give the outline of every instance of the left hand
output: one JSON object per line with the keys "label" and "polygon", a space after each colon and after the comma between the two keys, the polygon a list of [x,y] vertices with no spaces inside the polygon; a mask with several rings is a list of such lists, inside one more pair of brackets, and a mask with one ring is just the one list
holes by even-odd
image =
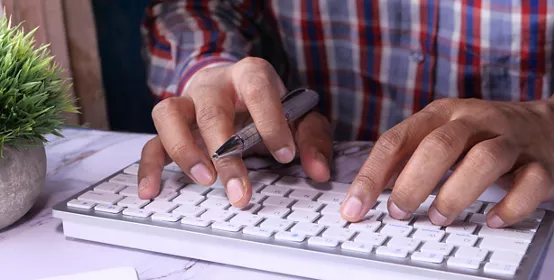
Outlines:
{"label": "left hand", "polygon": [[378,140],[349,190],[341,209],[342,216],[351,222],[359,221],[375,203],[378,196],[393,177],[395,170],[407,161],[395,182],[388,203],[388,210],[392,218],[401,219],[409,217],[430,194],[451,167],[454,171],[441,188],[429,210],[429,218],[434,225],[446,226],[453,222],[458,215],[469,206],[492,184],[505,175],[513,175],[514,179],[506,196],[487,214],[487,226],[496,228],[511,225],[529,216],[541,202],[554,200],[554,103],[552,99],[529,102],[498,102],[470,99],[442,99],[436,101],[383,134]]}

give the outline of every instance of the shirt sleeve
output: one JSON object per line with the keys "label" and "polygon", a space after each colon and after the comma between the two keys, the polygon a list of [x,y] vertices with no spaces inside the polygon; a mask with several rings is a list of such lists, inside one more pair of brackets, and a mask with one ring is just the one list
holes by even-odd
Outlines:
{"label": "shirt sleeve", "polygon": [[143,56],[145,60],[148,86],[154,96],[160,99],[175,96],[179,96],[183,93],[188,81],[201,69],[218,65],[236,62],[249,54],[252,43],[258,35],[253,23],[263,15],[255,4],[256,0],[227,1],[219,0],[155,0],[149,6],[141,26],[141,32],[143,40]]}

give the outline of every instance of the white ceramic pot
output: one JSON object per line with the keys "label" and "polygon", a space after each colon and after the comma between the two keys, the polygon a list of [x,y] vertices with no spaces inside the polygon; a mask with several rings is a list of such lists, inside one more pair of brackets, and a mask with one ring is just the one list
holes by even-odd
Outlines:
{"label": "white ceramic pot", "polygon": [[1,230],[11,225],[23,217],[32,207],[36,201],[41,191],[44,184],[46,173],[46,157],[44,145],[37,145],[30,147],[19,147],[15,148],[7,146],[4,147],[3,155],[0,159],[0,230]]}

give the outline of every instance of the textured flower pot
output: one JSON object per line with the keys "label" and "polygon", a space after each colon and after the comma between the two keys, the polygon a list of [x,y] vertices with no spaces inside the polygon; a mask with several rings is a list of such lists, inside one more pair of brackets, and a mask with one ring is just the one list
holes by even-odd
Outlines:
{"label": "textured flower pot", "polygon": [[45,149],[43,145],[28,147],[14,147],[4,146],[3,157],[0,157],[0,230],[5,228],[14,223],[24,216],[31,208],[36,201],[42,189],[45,180],[46,170],[46,158]]}

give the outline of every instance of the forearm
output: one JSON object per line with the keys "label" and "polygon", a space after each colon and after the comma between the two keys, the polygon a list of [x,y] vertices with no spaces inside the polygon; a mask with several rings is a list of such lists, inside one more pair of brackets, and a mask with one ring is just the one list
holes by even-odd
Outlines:
{"label": "forearm", "polygon": [[[246,18],[235,8],[223,1],[204,1],[200,4],[195,5],[196,1],[180,0],[182,1],[161,1],[150,6],[142,26],[143,44],[143,52],[147,70],[148,85],[154,95],[159,98],[182,95],[188,81],[201,69],[223,63],[233,63],[248,55],[251,40],[258,35],[247,30],[255,30],[249,27]],[[244,5],[248,5],[248,1],[244,1]]]}

